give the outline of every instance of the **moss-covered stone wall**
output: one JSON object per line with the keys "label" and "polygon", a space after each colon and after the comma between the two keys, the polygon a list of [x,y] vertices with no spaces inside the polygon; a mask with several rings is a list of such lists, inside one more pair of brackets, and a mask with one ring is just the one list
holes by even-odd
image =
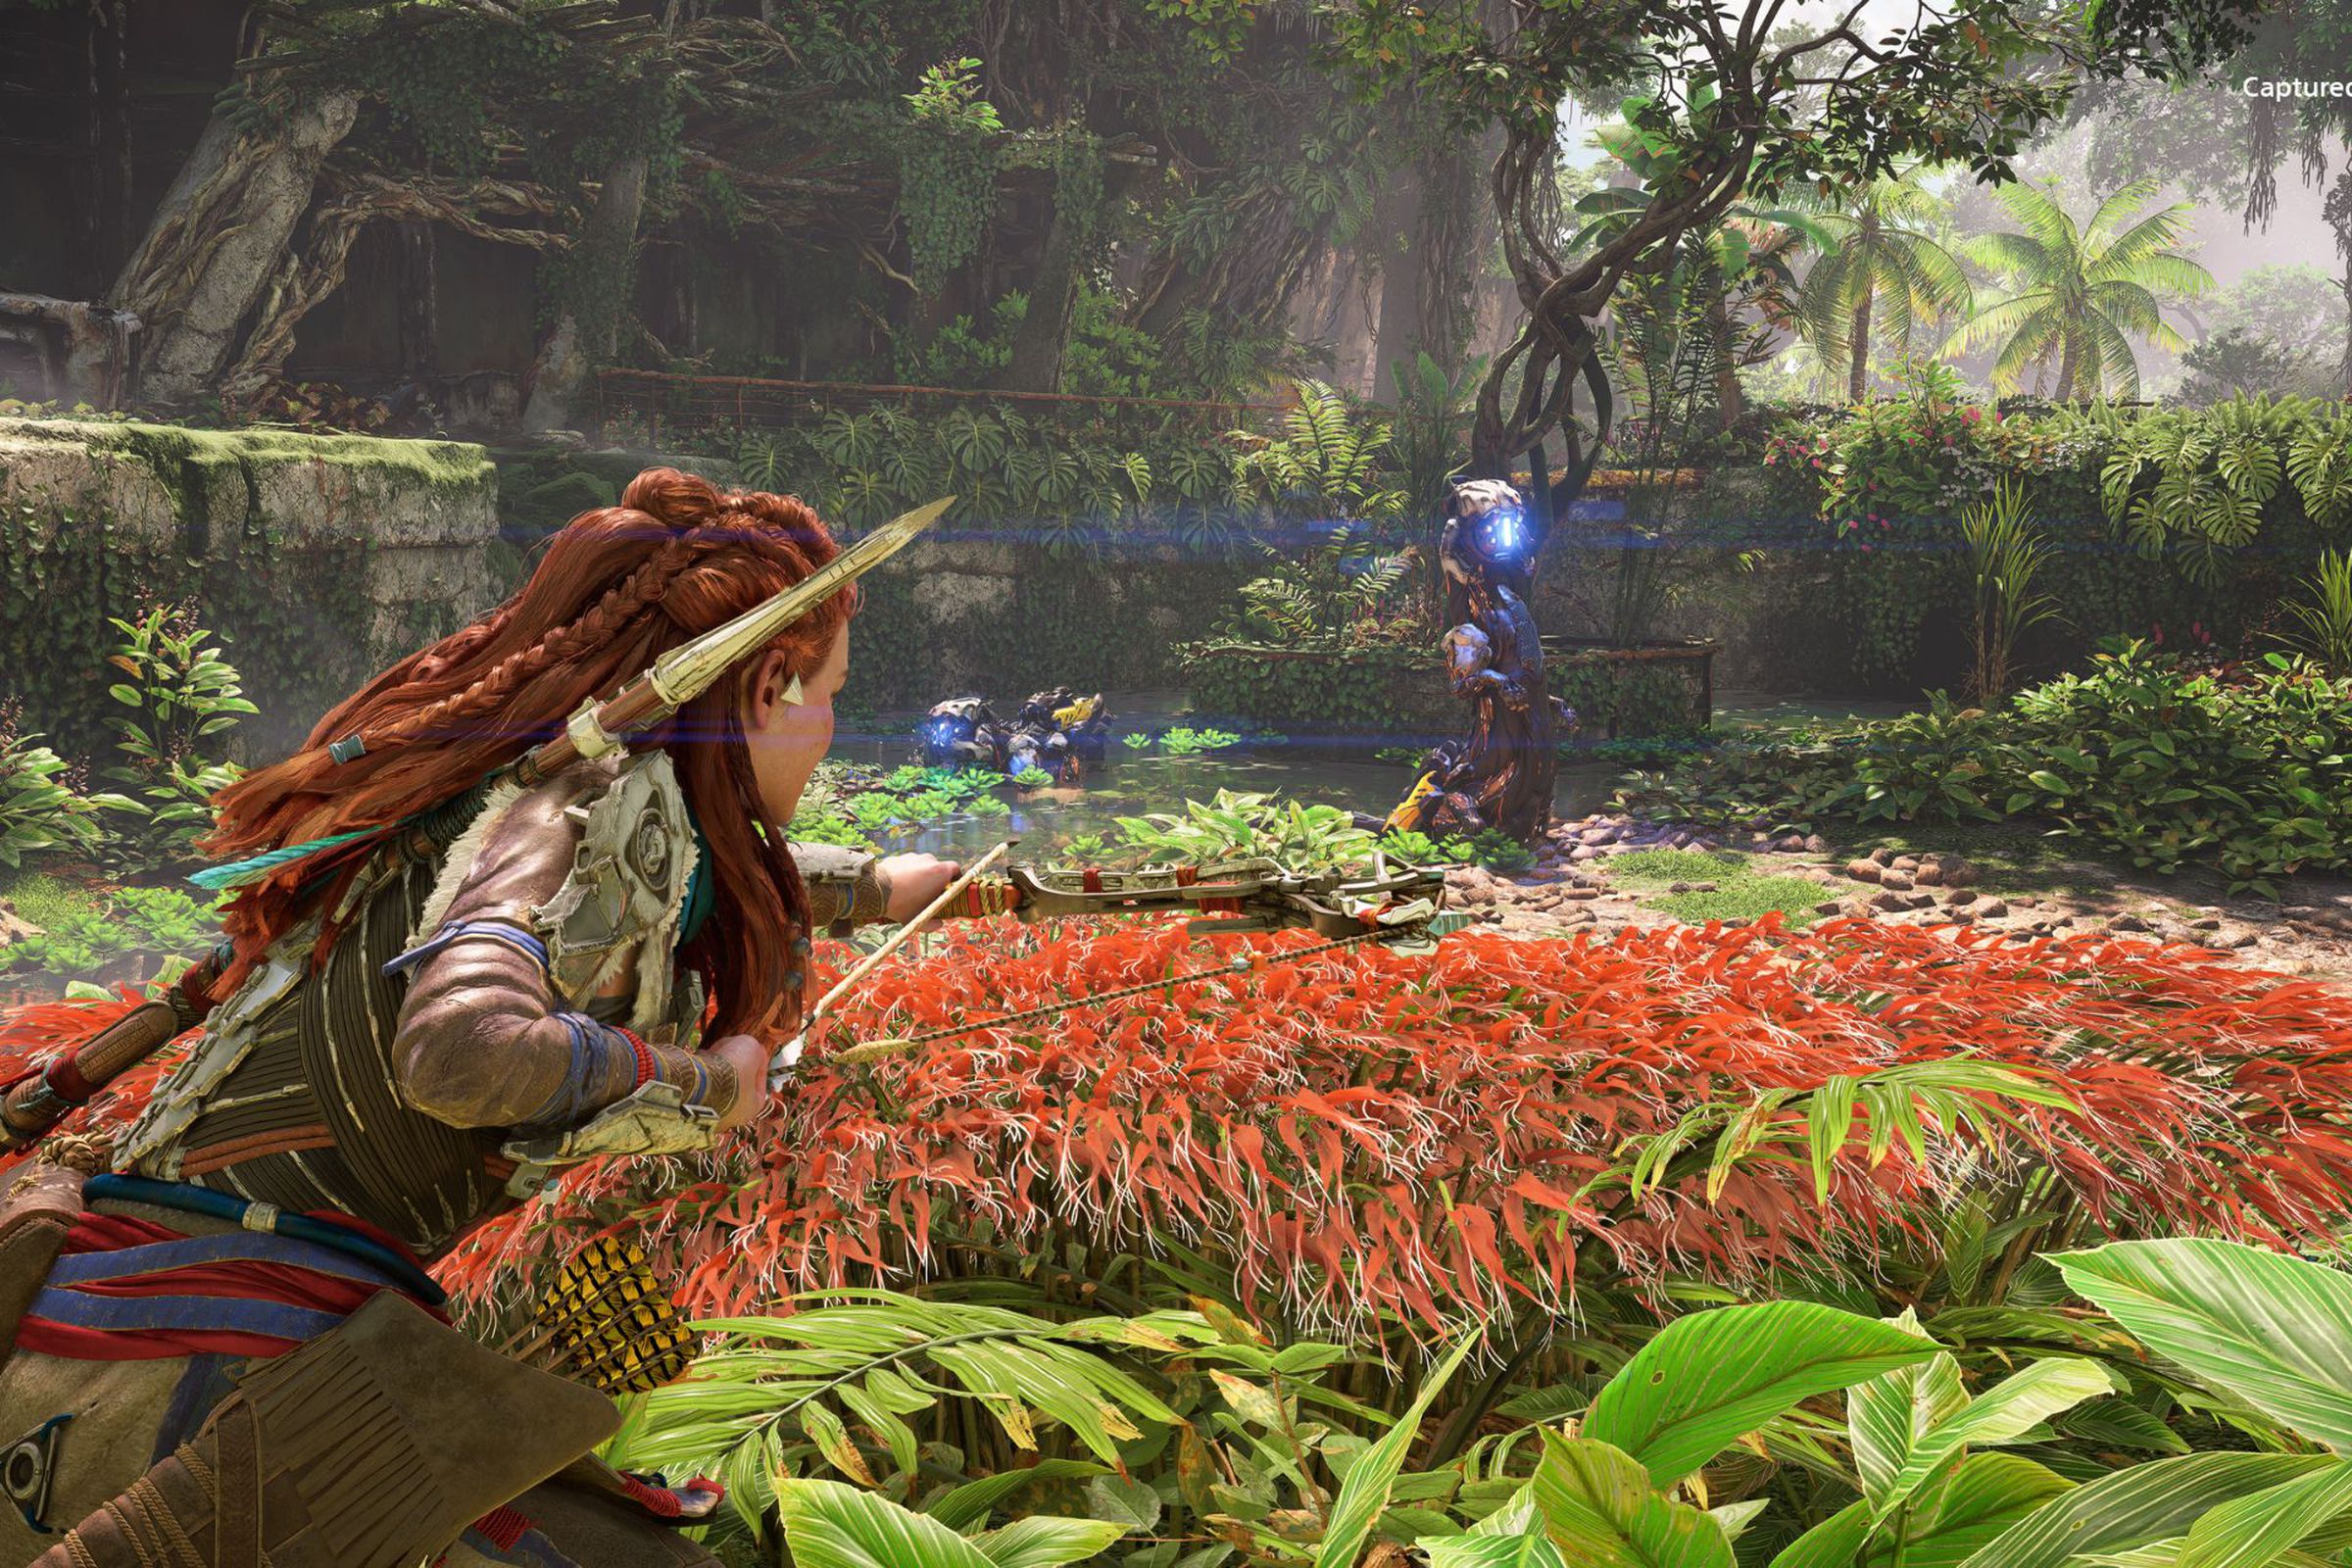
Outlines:
{"label": "moss-covered stone wall", "polygon": [[0,420],[0,698],[22,702],[24,727],[47,734],[66,755],[87,755],[105,746],[110,621],[160,601],[190,601],[222,641],[263,715],[239,727],[241,750],[264,758],[293,747],[324,707],[393,657],[473,618],[492,603],[491,549],[498,530],[496,470],[479,446],[263,430],[218,431],[109,421]]}

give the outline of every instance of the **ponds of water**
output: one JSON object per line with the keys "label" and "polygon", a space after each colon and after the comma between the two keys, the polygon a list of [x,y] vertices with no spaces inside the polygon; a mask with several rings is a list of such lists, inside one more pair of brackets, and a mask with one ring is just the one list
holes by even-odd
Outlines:
{"label": "ponds of water", "polygon": [[[1183,692],[1106,693],[1112,737],[1106,760],[1077,787],[1025,790],[1006,785],[998,792],[1010,813],[952,817],[887,840],[889,847],[967,858],[1008,836],[1020,837],[1026,857],[1047,854],[1083,835],[1112,835],[1117,817],[1179,809],[1185,799],[1207,800],[1221,789],[1262,793],[1385,816],[1414,780],[1411,764],[1375,758],[1386,742],[1247,745],[1206,755],[1180,757],[1129,750],[1119,738],[1128,734],[1155,735],[1190,722]],[[1902,710],[1902,705],[1798,699],[1780,694],[1725,691],[1717,697],[1718,729],[1768,730]],[[913,738],[918,710],[884,714],[868,727],[843,726],[832,753],[840,760],[890,769],[919,760]],[[1605,807],[1622,768],[1615,763],[1562,763],[1554,793],[1555,814],[1576,818]]]}

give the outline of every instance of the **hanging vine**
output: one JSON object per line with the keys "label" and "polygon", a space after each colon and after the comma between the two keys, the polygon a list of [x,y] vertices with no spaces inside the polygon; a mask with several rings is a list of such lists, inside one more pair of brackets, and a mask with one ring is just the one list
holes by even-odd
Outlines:
{"label": "hanging vine", "polygon": [[997,143],[1004,128],[996,109],[981,94],[978,59],[965,58],[928,68],[916,92],[905,95],[911,114],[900,146],[900,211],[906,221],[915,293],[924,299],[935,296],[951,272],[979,254],[996,206]]}

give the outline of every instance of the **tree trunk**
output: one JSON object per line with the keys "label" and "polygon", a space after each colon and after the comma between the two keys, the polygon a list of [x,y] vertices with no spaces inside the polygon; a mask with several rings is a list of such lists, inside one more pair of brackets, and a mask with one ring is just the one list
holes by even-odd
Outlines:
{"label": "tree trunk", "polygon": [[1426,260],[1419,254],[1426,215],[1424,172],[1418,165],[1407,164],[1390,169],[1386,182],[1376,198],[1370,222],[1377,243],[1382,281],[1378,319],[1375,331],[1375,396],[1390,396],[1395,394],[1393,368],[1401,362],[1410,365],[1418,351],[1426,348],[1421,271]]}
{"label": "tree trunk", "polygon": [[1744,410],[1744,392],[1738,373],[1740,367],[1736,325],[1731,318],[1728,292],[1719,291],[1714,294],[1707,311],[1706,329],[1711,336],[1715,355],[1715,386],[1721,429],[1729,430],[1737,423]]}
{"label": "tree trunk", "polygon": [[1050,223],[1037,273],[1030,290],[1027,311],[1013,334],[1005,378],[1006,387],[1018,391],[1059,392],[1081,273],[1072,232],[1075,226],[1070,217],[1057,212]]}
{"label": "tree trunk", "polygon": [[2054,401],[2063,403],[2071,400],[2074,395],[2079,364],[2079,338],[2071,329],[2065,336],[2058,375],[2058,380],[2053,396]]}
{"label": "tree trunk", "polygon": [[128,244],[127,223],[132,185],[132,151],[127,65],[128,0],[91,0],[88,21],[88,132],[91,189],[87,244],[93,275],[108,275],[122,265]]}
{"label": "tree trunk", "polygon": [[273,274],[311,202],[319,168],[355,122],[359,95],[340,89],[296,103],[281,121],[260,134],[246,134],[217,111],[152,219],[144,240],[116,284],[108,302],[136,316],[144,325],[140,387],[143,398],[166,404],[189,401],[210,386],[235,353],[240,329]]}
{"label": "tree trunk", "polygon": [[648,164],[644,153],[619,157],[608,170],[596,203],[567,261],[568,297],[534,365],[523,421],[526,431],[568,428],[580,397],[590,386],[596,367],[612,356],[621,319],[628,310],[633,258],[646,191]]}
{"label": "tree trunk", "polygon": [[2346,336],[2340,377],[2344,396],[2352,400],[2352,231],[2338,231],[2338,248],[2344,259],[2344,270],[2340,285],[2346,308]]}
{"label": "tree trunk", "polygon": [[1863,402],[1868,390],[1872,322],[1875,300],[1875,283],[1865,272],[1863,293],[1853,312],[1849,331],[1851,354],[1848,380],[1848,398],[1851,403]]}

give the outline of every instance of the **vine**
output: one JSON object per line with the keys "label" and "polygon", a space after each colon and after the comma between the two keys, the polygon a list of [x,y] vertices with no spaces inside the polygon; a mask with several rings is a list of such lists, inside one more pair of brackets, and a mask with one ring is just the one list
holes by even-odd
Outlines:
{"label": "vine", "polygon": [[916,91],[906,95],[909,121],[900,142],[900,209],[906,224],[914,292],[923,299],[936,296],[949,274],[978,254],[996,207],[997,140],[1004,128],[996,109],[981,96],[978,59],[964,58],[928,68]]}

